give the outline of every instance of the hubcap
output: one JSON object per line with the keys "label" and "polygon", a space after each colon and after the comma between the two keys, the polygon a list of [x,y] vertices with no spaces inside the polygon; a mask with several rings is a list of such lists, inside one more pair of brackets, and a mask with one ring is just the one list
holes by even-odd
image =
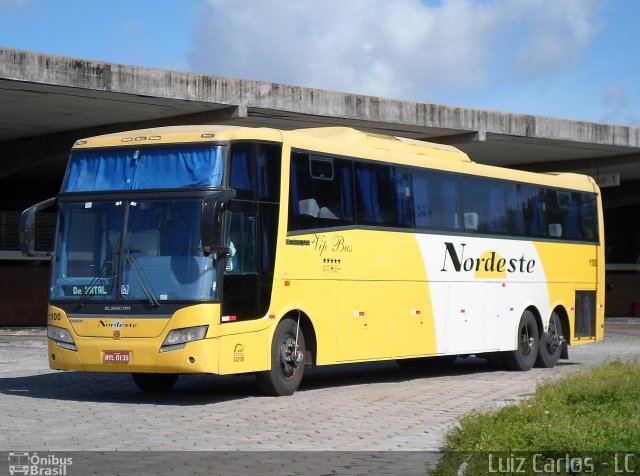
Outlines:
{"label": "hubcap", "polygon": [[556,323],[555,318],[549,323],[549,328],[547,334],[547,347],[550,352],[553,353],[562,345],[562,337],[558,331]]}
{"label": "hubcap", "polygon": [[530,329],[528,325],[523,327],[521,335],[521,343],[522,353],[525,355],[529,354],[532,350],[534,346],[534,338],[530,334]]}
{"label": "hubcap", "polygon": [[298,365],[296,357],[295,340],[292,335],[286,335],[283,340],[280,347],[280,366],[282,374],[287,378],[292,378]]}

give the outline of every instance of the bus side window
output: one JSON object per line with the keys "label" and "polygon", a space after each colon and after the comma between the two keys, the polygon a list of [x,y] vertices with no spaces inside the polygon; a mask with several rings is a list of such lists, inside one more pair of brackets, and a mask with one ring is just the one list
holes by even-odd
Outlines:
{"label": "bus side window", "polygon": [[233,213],[229,236],[229,252],[227,255],[226,272],[234,274],[257,273],[256,260],[256,218],[254,214]]}
{"label": "bus side window", "polygon": [[579,212],[581,217],[583,239],[590,241],[598,241],[598,224],[597,201],[597,195],[593,193],[581,193],[581,203]]}
{"label": "bus side window", "polygon": [[527,184],[521,186],[521,196],[525,225],[525,235],[532,237],[547,237],[547,226],[545,210],[545,203],[543,193],[544,191],[542,187]]}
{"label": "bus side window", "polygon": [[256,147],[256,173],[257,195],[259,199],[264,199],[272,201],[278,201],[280,193],[280,171],[281,147],[276,145],[264,144],[258,144]]}
{"label": "bus side window", "polygon": [[289,230],[300,230],[343,226],[353,222],[352,162],[348,160],[317,156],[293,152],[291,162],[289,225]]}
{"label": "bus side window", "polygon": [[252,144],[234,144],[232,148],[230,162],[230,180],[229,178],[230,187],[236,190],[237,196],[242,196],[242,198],[253,198],[254,185],[253,172]]}
{"label": "bus side window", "polygon": [[410,182],[410,174],[408,169],[383,165],[376,165],[361,163],[356,163],[355,171],[357,188],[357,198],[358,222],[364,224],[408,228],[412,226],[412,210]]}

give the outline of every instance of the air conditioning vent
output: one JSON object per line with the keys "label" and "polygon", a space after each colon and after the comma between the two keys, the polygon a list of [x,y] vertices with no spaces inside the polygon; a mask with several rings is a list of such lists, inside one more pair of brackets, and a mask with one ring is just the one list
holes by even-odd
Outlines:
{"label": "air conditioning vent", "polygon": [[576,339],[595,338],[596,306],[596,291],[576,291],[575,308],[576,308],[575,323],[575,330],[574,335]]}

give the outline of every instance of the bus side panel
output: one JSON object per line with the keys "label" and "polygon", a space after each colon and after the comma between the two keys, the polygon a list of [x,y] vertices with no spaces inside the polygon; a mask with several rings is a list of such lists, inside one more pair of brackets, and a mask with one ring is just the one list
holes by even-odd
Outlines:
{"label": "bus side panel", "polygon": [[[604,321],[604,310],[603,293],[599,292],[603,284],[598,282],[598,253],[600,249],[598,246],[589,244],[564,244],[545,242],[538,242],[536,246],[544,264],[548,282],[551,310],[558,306],[562,306],[568,313],[570,331],[564,330],[566,336],[572,345],[591,342],[602,338],[602,328]],[[580,291],[584,291],[596,293],[594,314],[590,317],[594,320],[586,326],[591,329],[590,335],[576,335],[576,312],[577,308],[576,295]],[[550,315],[542,316],[546,327]]]}
{"label": "bus side panel", "polygon": [[239,334],[227,335],[220,337],[219,371],[217,372],[221,375],[246,373],[258,371],[269,370],[271,365],[270,355],[272,330],[268,328],[257,332],[247,332]]}
{"label": "bus side panel", "polygon": [[434,326],[438,337],[438,350],[447,354],[463,354],[515,349],[516,344],[516,330],[523,311],[531,305],[543,315],[549,315],[549,299],[545,266],[534,244],[526,241],[467,236],[457,236],[418,234],[416,237],[427,272],[431,297],[433,301]]}
{"label": "bus side panel", "polygon": [[392,358],[394,354],[395,330],[393,325],[394,305],[396,301],[395,292],[395,283],[387,281],[343,281],[341,285],[343,294],[336,302],[337,334],[337,360],[342,361],[349,361]]}
{"label": "bus side panel", "polygon": [[435,331],[429,286],[427,282],[396,282],[395,315],[395,327],[394,352],[397,357],[408,357],[428,355],[434,355],[438,353],[437,344],[439,338]]}

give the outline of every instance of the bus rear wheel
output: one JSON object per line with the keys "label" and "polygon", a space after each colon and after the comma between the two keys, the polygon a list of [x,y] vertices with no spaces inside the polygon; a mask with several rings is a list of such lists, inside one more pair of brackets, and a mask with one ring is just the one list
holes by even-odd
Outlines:
{"label": "bus rear wheel", "polygon": [[504,360],[506,365],[510,370],[527,371],[533,367],[537,359],[540,347],[538,326],[534,315],[531,311],[525,310],[519,322],[517,348],[512,351],[504,352]]}
{"label": "bus rear wheel", "polygon": [[304,372],[304,365],[305,343],[304,336],[296,321],[286,317],[277,325],[272,342],[271,355],[271,370],[256,373],[256,380],[259,390],[265,394],[275,396],[284,396],[291,395],[299,388]]}
{"label": "bus rear wheel", "polygon": [[179,374],[169,373],[132,373],[133,380],[138,387],[140,389],[147,392],[156,392],[167,391],[171,389],[177,381]]}
{"label": "bus rear wheel", "polygon": [[550,318],[547,332],[543,333],[540,339],[540,347],[538,357],[536,362],[536,366],[544,368],[553,368],[557,363],[561,355],[563,342],[563,331],[560,316],[555,312],[553,312]]}

